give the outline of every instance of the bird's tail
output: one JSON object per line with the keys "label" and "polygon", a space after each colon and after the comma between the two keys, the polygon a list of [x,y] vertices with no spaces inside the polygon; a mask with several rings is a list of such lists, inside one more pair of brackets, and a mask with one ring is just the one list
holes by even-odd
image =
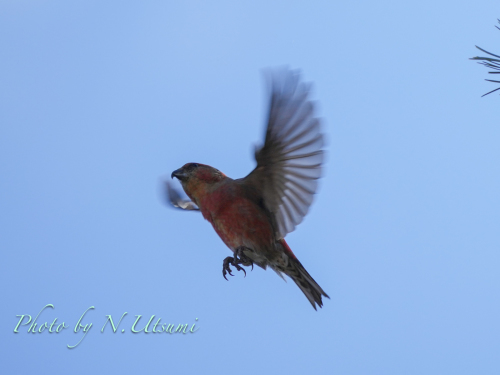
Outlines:
{"label": "bird's tail", "polygon": [[285,264],[278,270],[289,276],[297,285],[305,295],[315,310],[316,310],[316,303],[320,308],[323,305],[322,296],[330,298],[305,269],[293,253],[283,238],[280,241],[284,249],[285,257],[286,255]]}

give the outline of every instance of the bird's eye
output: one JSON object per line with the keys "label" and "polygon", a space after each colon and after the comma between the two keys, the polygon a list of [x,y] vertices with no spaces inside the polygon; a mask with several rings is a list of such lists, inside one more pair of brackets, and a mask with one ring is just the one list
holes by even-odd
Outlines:
{"label": "bird's eye", "polygon": [[193,168],[197,168],[200,166],[196,163],[192,163],[191,166]]}

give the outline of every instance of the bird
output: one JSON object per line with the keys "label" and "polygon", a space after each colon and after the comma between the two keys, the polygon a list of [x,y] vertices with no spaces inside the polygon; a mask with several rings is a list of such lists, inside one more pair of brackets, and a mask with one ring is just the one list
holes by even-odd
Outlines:
{"label": "bird", "polygon": [[244,178],[232,179],[217,169],[208,165],[190,162],[172,172],[171,178],[177,177],[189,199],[184,197],[166,180],[166,199],[173,207],[190,211],[200,211],[204,218],[211,223],[217,234],[234,254],[223,259],[223,277],[227,280],[226,274],[232,275],[231,266],[247,275],[244,267],[256,265],[264,269],[269,267],[284,279],[283,274],[291,278],[304,294],[315,310],[323,305],[322,296],[330,298],[306,270],[294,254],[285,240],[286,234],[291,233],[307,214],[318,186],[318,180],[321,176],[324,159],[324,136],[321,131],[321,121],[315,114],[315,105],[309,98],[311,85],[302,82],[299,71],[283,67],[270,72],[270,97],[264,143],[255,149],[256,167]]}

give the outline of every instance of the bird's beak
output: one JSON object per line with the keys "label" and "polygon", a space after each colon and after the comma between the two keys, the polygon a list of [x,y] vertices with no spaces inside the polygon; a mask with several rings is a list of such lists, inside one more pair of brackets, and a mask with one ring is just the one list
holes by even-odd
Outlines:
{"label": "bird's beak", "polygon": [[177,178],[181,181],[186,180],[188,176],[187,175],[183,169],[184,168],[180,168],[172,172],[171,176],[172,178],[176,177]]}

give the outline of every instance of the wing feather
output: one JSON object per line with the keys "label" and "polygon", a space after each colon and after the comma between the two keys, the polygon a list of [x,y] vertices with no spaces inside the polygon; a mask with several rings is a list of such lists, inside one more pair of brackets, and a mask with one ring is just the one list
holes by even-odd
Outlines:
{"label": "wing feather", "polygon": [[250,184],[261,192],[265,206],[273,216],[277,239],[281,239],[288,233],[294,230],[307,213],[317,189],[317,179],[321,177],[324,154],[323,150],[324,138],[320,128],[320,120],[316,118],[314,105],[309,98],[310,86],[300,81],[300,76],[298,72],[287,69],[272,73],[271,82],[271,94],[268,120],[266,129],[264,145],[256,150],[255,155],[257,166],[242,182]]}
{"label": "wing feather", "polygon": [[178,190],[173,187],[169,181],[165,181],[165,185],[166,199],[167,203],[176,208],[187,210],[194,210],[199,211],[198,207],[195,203],[190,200],[186,198],[182,198],[181,194]]}

